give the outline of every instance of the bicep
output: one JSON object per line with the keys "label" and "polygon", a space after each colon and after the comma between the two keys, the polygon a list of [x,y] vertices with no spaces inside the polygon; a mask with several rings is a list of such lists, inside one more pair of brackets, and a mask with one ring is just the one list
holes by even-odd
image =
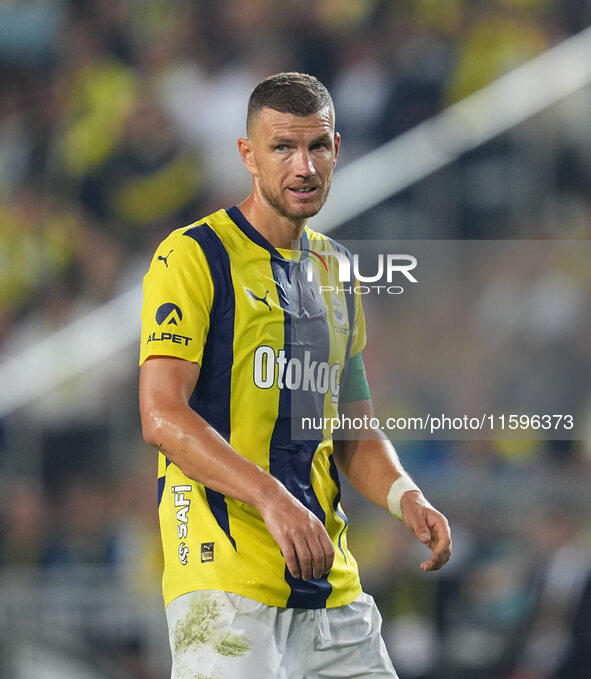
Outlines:
{"label": "bicep", "polygon": [[140,386],[139,390],[140,402],[140,410],[144,431],[154,425],[157,419],[167,413],[186,408],[199,376],[200,368],[199,364],[182,359],[166,356],[154,356],[145,361],[140,368]]}

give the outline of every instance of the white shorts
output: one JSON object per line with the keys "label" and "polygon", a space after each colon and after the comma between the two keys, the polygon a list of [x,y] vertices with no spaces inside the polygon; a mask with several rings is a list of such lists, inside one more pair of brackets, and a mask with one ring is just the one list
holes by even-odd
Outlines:
{"label": "white shorts", "polygon": [[352,603],[341,607],[325,609],[300,609],[271,607],[235,594],[218,591],[196,591],[177,598],[168,605],[166,612],[173,660],[172,679],[363,679],[369,678],[398,679],[388,655],[381,634],[381,617],[372,597],[363,593]]}

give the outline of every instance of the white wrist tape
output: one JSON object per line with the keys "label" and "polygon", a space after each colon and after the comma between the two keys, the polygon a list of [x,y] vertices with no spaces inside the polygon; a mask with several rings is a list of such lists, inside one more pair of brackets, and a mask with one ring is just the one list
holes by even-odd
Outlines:
{"label": "white wrist tape", "polygon": [[389,491],[387,498],[388,507],[391,514],[402,521],[402,515],[400,503],[403,494],[409,491],[416,491],[421,492],[419,487],[406,475],[402,475],[393,483]]}

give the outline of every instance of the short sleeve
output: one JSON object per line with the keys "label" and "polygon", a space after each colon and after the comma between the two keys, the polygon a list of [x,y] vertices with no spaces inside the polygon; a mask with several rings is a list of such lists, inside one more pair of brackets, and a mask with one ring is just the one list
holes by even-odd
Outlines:
{"label": "short sleeve", "polygon": [[175,231],[163,241],[157,249],[143,283],[142,327],[140,357],[140,365],[151,356],[171,356],[197,363],[201,362],[209,328],[210,313],[213,301],[213,285],[207,260],[200,246],[195,240],[184,235],[186,228]]}

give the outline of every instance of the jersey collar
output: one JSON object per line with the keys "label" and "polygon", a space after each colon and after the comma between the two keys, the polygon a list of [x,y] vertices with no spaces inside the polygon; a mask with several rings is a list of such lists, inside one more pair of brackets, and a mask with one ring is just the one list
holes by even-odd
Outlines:
{"label": "jersey collar", "polygon": [[[283,260],[285,259],[278,250],[269,243],[248,221],[236,205],[226,210],[226,212],[230,218],[236,225],[251,241],[270,252],[272,256],[277,257]],[[301,252],[308,250],[308,236],[304,227],[301,240]]]}

